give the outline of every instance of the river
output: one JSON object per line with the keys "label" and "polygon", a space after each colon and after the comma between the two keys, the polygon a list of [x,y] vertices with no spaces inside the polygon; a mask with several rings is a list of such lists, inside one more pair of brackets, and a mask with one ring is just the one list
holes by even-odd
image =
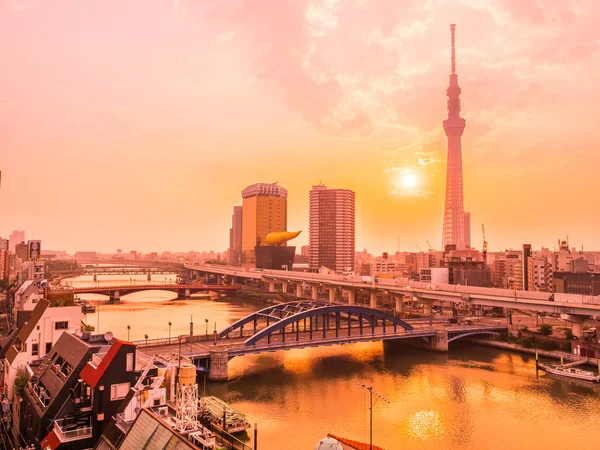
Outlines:
{"label": "river", "polygon": [[[222,397],[258,426],[259,449],[313,449],[316,443],[329,433],[368,443],[369,427],[368,397],[359,382],[369,384],[390,402],[377,401],[373,410],[373,443],[387,449],[497,449],[582,448],[595,445],[600,435],[600,389],[595,386],[557,379],[542,373],[536,376],[534,360],[528,356],[462,343],[453,343],[448,354],[438,354],[408,347],[385,352],[381,342],[277,352],[236,358],[230,362],[228,383],[207,383],[207,394]],[[160,291],[147,291],[123,297],[121,305],[109,305],[103,296],[81,296],[99,304],[99,313],[87,315],[87,322],[126,340],[129,325],[130,340],[167,337],[171,321],[171,335],[188,334],[191,320],[196,334],[222,327],[262,307],[238,298],[220,301],[200,297],[184,301],[175,299],[175,294]],[[114,277],[99,279],[102,284],[144,282],[146,277]],[[68,281],[76,286],[94,286],[91,276],[83,276]],[[157,282],[164,282],[164,276],[157,276]]]}

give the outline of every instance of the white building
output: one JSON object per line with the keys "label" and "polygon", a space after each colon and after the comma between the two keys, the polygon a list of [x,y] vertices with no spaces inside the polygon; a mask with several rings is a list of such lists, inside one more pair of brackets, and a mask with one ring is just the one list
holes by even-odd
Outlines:
{"label": "white building", "polygon": [[427,268],[419,270],[420,281],[430,283],[434,285],[439,284],[449,284],[449,268],[433,267],[431,268]]}
{"label": "white building", "polygon": [[15,381],[17,377],[18,371],[33,361],[46,355],[63,332],[74,333],[81,329],[82,312],[80,305],[61,307],[52,307],[49,301],[44,299],[38,299],[28,320],[16,333],[6,353],[4,378],[5,388],[9,399],[13,399]]}

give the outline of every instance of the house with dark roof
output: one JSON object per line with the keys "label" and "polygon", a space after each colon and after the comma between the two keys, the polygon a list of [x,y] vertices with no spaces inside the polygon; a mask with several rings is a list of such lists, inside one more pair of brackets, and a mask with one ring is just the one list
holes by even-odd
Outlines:
{"label": "house with dark roof", "polygon": [[27,442],[45,450],[66,449],[90,449],[97,442],[109,421],[139,375],[135,370],[135,345],[118,339],[107,341],[104,336],[87,335],[80,337],[67,333],[63,333],[47,355],[40,361],[29,367],[31,378],[24,388],[20,410],[20,433]]}
{"label": "house with dark roof", "polygon": [[124,437],[120,434],[120,439],[114,441],[106,434],[99,440],[94,448],[96,450],[142,450],[146,449],[159,450],[202,450],[175,430],[165,422],[155,413],[150,409],[145,408],[141,410],[129,431]]}

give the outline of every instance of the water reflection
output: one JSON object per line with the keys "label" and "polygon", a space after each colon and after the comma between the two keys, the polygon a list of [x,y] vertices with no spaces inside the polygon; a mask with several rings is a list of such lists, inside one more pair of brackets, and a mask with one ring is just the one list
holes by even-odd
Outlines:
{"label": "water reflection", "polygon": [[[599,436],[600,404],[598,387],[552,378],[543,372],[536,376],[534,357],[456,343],[447,354],[432,353],[404,345],[369,343],[306,349],[244,356],[230,361],[230,381],[226,383],[207,383],[207,393],[222,397],[248,416],[251,423],[258,423],[260,447],[270,449],[270,443],[285,442],[288,449],[310,449],[321,438],[330,433],[368,442],[368,405],[366,393],[357,383],[365,381],[390,400],[390,404],[379,402],[374,407],[374,443],[388,449],[499,449],[572,448],[581,443],[594,443]],[[206,331],[205,319],[209,320],[208,333],[212,331],[216,321],[218,329],[263,307],[237,299],[219,301],[203,298],[183,301],[173,300],[171,293],[153,291],[125,297],[122,305],[100,304],[100,330],[112,330],[118,337],[126,336],[126,325],[131,324],[131,339],[140,339],[146,333],[153,337],[166,337],[170,320],[173,335],[189,333],[189,323],[192,315],[196,333]],[[90,323],[95,324],[97,315],[89,315]]]}

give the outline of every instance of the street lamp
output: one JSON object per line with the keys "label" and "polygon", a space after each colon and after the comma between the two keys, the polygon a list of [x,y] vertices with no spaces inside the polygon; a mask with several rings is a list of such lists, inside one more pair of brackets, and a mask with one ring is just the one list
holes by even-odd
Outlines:
{"label": "street lamp", "polygon": [[375,404],[379,398],[380,399],[389,404],[391,402],[385,398],[377,393],[373,391],[372,386],[368,386],[362,383],[358,382],[358,384],[369,392],[370,400],[370,408],[369,406],[370,414],[370,443],[369,448],[372,450],[373,448],[373,405],[374,407],[373,398],[373,394],[378,398],[375,400]]}
{"label": "street lamp", "polygon": [[208,326],[209,320],[207,319],[205,319],[206,331],[205,330],[206,335],[206,339],[208,336]]}
{"label": "street lamp", "polygon": [[172,324],[169,320],[168,324],[169,328],[169,341],[168,341],[170,344],[171,332],[171,328]]}
{"label": "street lamp", "polygon": [[130,341],[130,327],[131,329],[130,325],[127,325],[128,341]]}
{"label": "street lamp", "polygon": [[145,334],[146,345],[147,347],[148,335],[148,334]]}

